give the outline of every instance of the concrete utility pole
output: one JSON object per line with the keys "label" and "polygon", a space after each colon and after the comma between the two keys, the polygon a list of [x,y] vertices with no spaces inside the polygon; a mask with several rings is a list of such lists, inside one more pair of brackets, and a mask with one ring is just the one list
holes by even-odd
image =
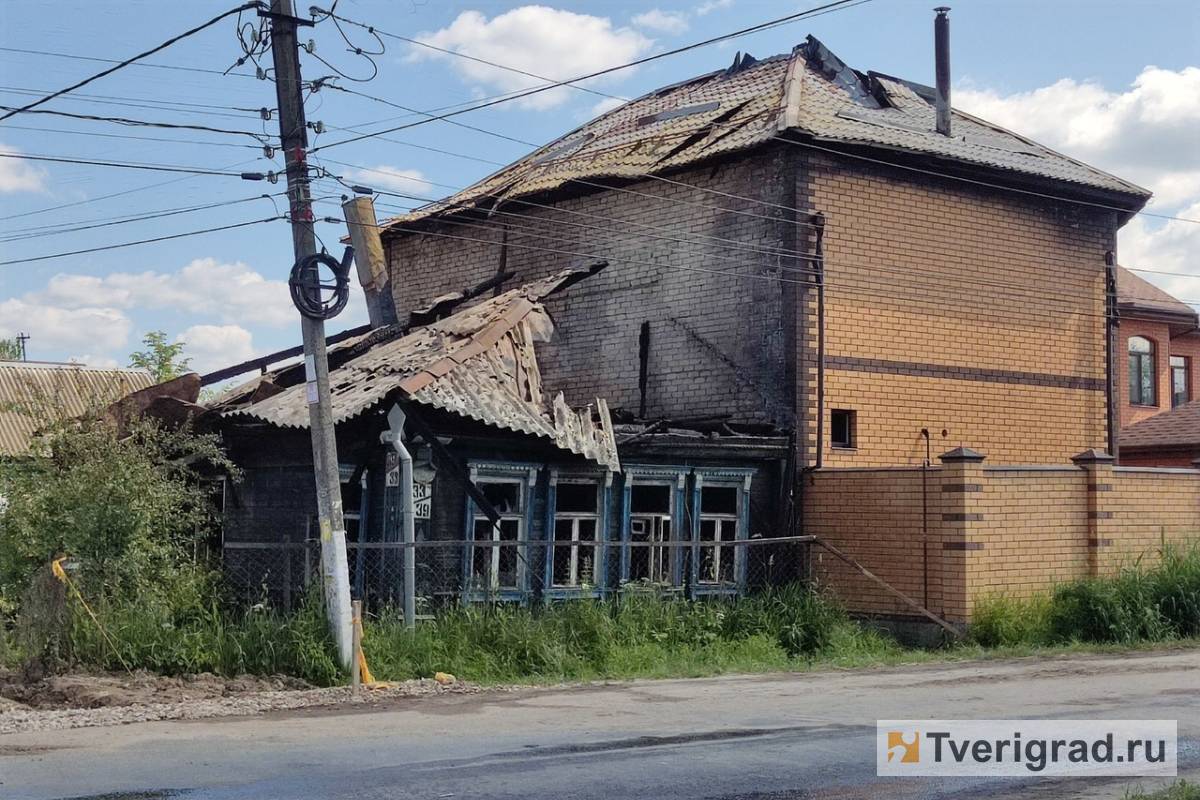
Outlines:
{"label": "concrete utility pole", "polygon": [[[352,650],[352,620],[344,523],[334,422],[332,415],[324,321],[301,315],[310,427],[315,472],[324,594],[327,612],[342,666],[349,669],[354,657]],[[270,13],[272,54],[274,63],[281,147],[285,160],[294,252],[297,261],[317,252],[307,170],[307,138],[293,0],[272,0]]]}

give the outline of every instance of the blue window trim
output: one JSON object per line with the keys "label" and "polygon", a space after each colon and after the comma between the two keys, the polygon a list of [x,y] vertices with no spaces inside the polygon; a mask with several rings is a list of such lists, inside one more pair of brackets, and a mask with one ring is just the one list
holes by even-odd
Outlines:
{"label": "blue window trim", "polygon": [[[682,466],[646,465],[626,465],[623,470],[622,499],[620,508],[621,532],[620,565],[617,585],[622,585],[630,580],[631,502],[632,487],[636,483],[643,485],[672,485],[671,528],[673,540],[678,540],[679,533],[684,531],[683,516],[687,479],[693,468]],[[672,557],[672,585],[677,588],[683,585],[682,558]],[[678,549],[672,548],[671,553]]]}
{"label": "blue window trim", "polygon": [[[521,538],[528,541],[531,535],[534,516],[533,511],[537,488],[540,465],[520,462],[470,462],[469,466],[472,483],[478,480],[520,481],[524,492],[524,508]],[[474,547],[470,545],[463,546],[462,565],[462,599],[464,604],[483,601],[513,601],[526,602],[529,596],[531,578],[527,567],[529,546],[518,544],[518,584],[516,588],[500,589],[494,592],[474,590],[471,583]],[[474,541],[475,504],[468,493],[466,500],[464,540]]]}
{"label": "blue window trim", "polygon": [[735,546],[735,586],[703,584],[699,582],[701,502],[703,486],[723,486],[737,489],[737,528],[735,541],[746,540],[749,534],[749,508],[750,490],[754,470],[742,468],[724,468],[720,469],[696,469],[693,474],[691,495],[692,551],[690,578],[692,596],[735,595],[744,591],[747,583],[747,547]]}
{"label": "blue window trim", "polygon": [[[542,595],[548,599],[557,599],[583,597],[602,597],[608,594],[608,551],[611,501],[613,492],[612,487],[614,474],[610,471],[583,471],[561,470],[551,468],[548,484],[545,515],[545,553]],[[557,485],[560,480],[571,482],[586,483],[595,482],[598,490],[597,540],[599,553],[595,567],[596,585],[587,591],[579,587],[553,587],[553,546],[556,521],[556,501]]]}

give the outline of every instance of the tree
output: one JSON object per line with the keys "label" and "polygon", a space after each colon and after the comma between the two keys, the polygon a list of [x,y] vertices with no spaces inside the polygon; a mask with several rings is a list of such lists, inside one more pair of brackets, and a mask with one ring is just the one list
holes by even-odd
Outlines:
{"label": "tree", "polygon": [[21,343],[15,338],[8,339],[0,338],[0,360],[21,360],[22,356],[22,352]]}
{"label": "tree", "polygon": [[168,381],[186,373],[191,359],[181,357],[185,346],[184,342],[169,343],[163,331],[152,331],[147,333],[143,339],[144,350],[134,352],[130,356],[130,366],[146,370],[151,373],[158,382]]}

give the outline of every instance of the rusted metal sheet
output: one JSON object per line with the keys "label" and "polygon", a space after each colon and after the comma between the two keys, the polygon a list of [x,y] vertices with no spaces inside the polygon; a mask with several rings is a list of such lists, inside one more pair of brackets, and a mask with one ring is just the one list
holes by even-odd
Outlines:
{"label": "rusted metal sheet", "polygon": [[819,141],[861,145],[933,156],[1142,197],[1150,196],[1147,190],[1053,151],[1008,130],[961,112],[953,111],[954,137],[937,133],[932,89],[877,73],[861,73],[850,68],[812,36],[789,53],[757,61],[741,56],[732,67],[659,89],[604,114],[451,197],[384,222],[395,227],[444,213],[553,190],[572,181],[641,177],[767,143],[785,131],[806,134]]}
{"label": "rusted metal sheet", "polygon": [[[581,409],[569,409],[561,393],[547,404],[534,345],[548,340],[553,332],[553,323],[540,300],[580,278],[578,270],[566,270],[546,279],[522,286],[397,338],[378,343],[330,372],[334,422],[348,420],[397,395],[505,430],[546,438],[562,449],[590,459],[613,470],[619,469],[611,418],[603,399]],[[303,383],[255,401],[245,392],[230,395],[230,400],[216,407],[227,416],[245,415],[285,427],[307,427],[308,413]]]}
{"label": "rusted metal sheet", "polygon": [[113,403],[133,393],[155,385],[152,375],[140,370],[87,368],[79,365],[13,361],[0,363],[0,455],[23,455],[27,453],[34,433],[48,420],[69,419],[93,412],[101,412]]}

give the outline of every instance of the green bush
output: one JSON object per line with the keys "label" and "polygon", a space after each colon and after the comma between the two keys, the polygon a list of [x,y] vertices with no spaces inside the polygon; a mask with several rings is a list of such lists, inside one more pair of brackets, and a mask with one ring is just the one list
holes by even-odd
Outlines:
{"label": "green bush", "polygon": [[1059,585],[1049,594],[1021,600],[1000,596],[984,599],[976,607],[970,632],[973,640],[983,646],[1049,645],[1076,642],[1119,644],[1165,641],[1200,636],[1200,546],[1184,550],[1168,548],[1155,564],[1133,563],[1111,577],[1081,579]]}

